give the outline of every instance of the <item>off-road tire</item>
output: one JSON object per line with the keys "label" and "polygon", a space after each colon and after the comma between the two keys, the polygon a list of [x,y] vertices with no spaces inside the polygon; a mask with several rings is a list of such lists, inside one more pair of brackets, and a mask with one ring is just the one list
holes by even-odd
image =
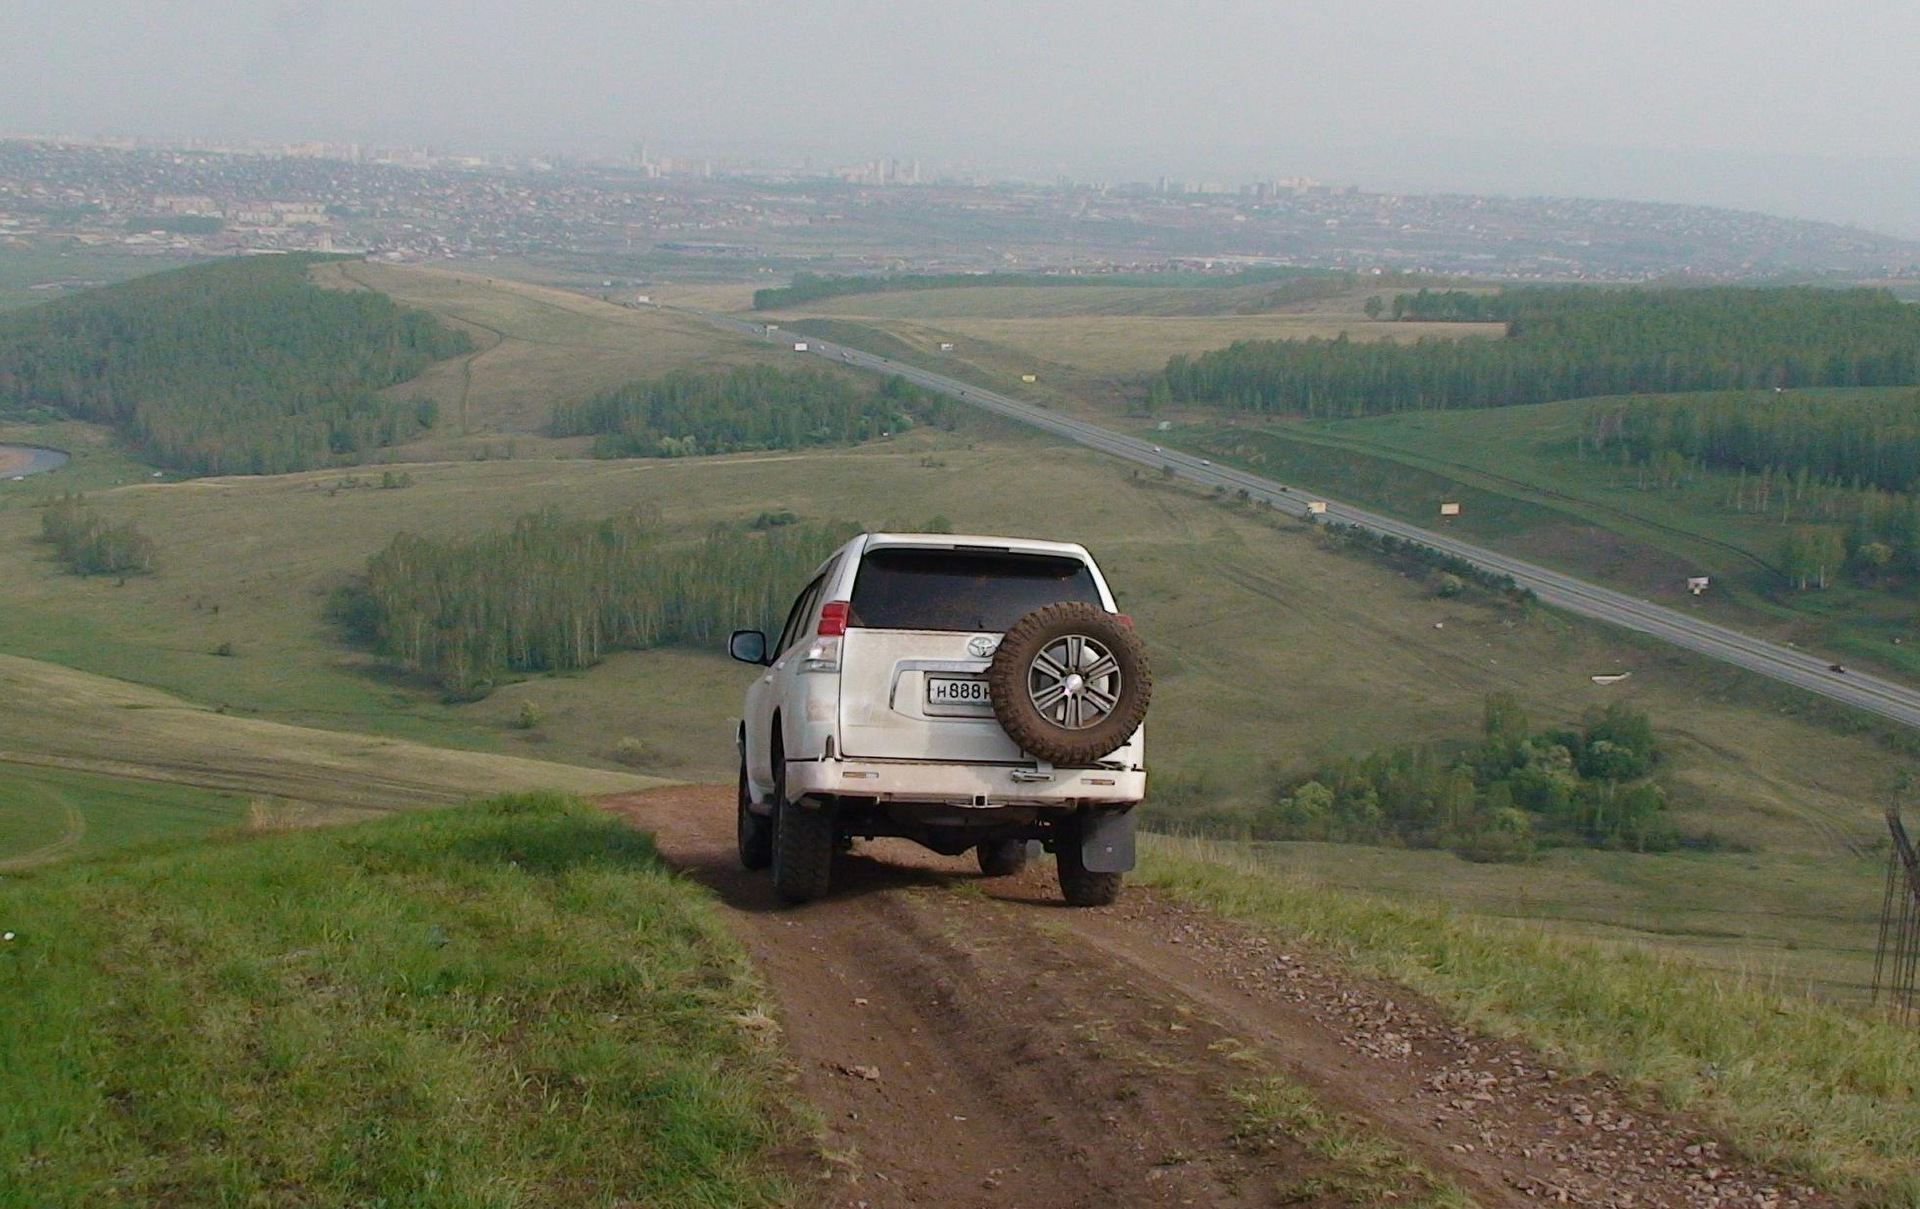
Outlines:
{"label": "off-road tire", "polygon": [[770,816],[757,814],[751,810],[751,792],[744,757],[739,772],[737,806],[737,836],[739,861],[744,868],[751,871],[765,870],[772,864],[774,823]]}
{"label": "off-road tire", "polygon": [[987,671],[993,711],[1001,727],[1022,750],[1051,763],[1072,766],[1090,764],[1126,743],[1143,722],[1151,696],[1151,678],[1145,648],[1129,624],[1098,606],[1082,602],[1059,602],[1032,611],[1007,630]]}
{"label": "off-road tire", "polygon": [[1094,907],[1111,905],[1119,895],[1124,875],[1118,872],[1102,873],[1087,870],[1082,859],[1081,840],[1078,827],[1064,828],[1056,847],[1056,860],[1058,877],[1064,901],[1071,907]]}
{"label": "off-road tire", "polygon": [[808,806],[787,800],[784,754],[777,742],[773,749],[774,787],[774,819],[771,866],[775,895],[783,902],[797,905],[825,896],[830,886],[831,865],[835,846],[835,819],[831,805]]}
{"label": "off-road tire", "polygon": [[1018,838],[981,843],[975,850],[978,863],[982,873],[988,877],[1004,877],[1018,874],[1025,868],[1028,859],[1027,842]]}

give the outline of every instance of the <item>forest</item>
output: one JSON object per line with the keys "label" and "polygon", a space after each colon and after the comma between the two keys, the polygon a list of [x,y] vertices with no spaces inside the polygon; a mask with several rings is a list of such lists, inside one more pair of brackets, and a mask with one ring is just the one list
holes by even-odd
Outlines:
{"label": "forest", "polygon": [[358,461],[367,450],[412,439],[437,418],[431,401],[392,399],[379,392],[415,377],[432,362],[471,351],[470,337],[378,293],[321,289],[307,278],[312,255],[240,257],[156,274],[0,316],[0,404],[11,410],[51,412],[113,426],[136,451],[152,462],[187,474],[280,473]]}
{"label": "forest", "polygon": [[698,542],[672,541],[655,517],[641,510],[603,519],[571,519],[551,509],[524,515],[508,529],[468,541],[439,541],[402,533],[369,561],[364,580],[334,595],[332,618],[402,668],[436,681],[451,699],[475,699],[512,674],[589,667],[611,653],[677,643],[716,647],[734,628],[778,629],[794,593],[825,557],[859,529],[855,524],[804,523],[788,514],[770,514],[753,523],[717,526]]}
{"label": "forest", "polygon": [[783,370],[763,366],[717,371],[680,370],[654,381],[638,382],[556,407],[550,429],[554,436],[594,435],[596,457],[672,457],[856,443],[905,430],[920,422],[951,428],[955,422],[956,405],[895,375],[880,381],[826,370]]}
{"label": "forest", "polygon": [[1523,860],[1541,845],[1585,846],[1646,852],[1674,849],[1682,840],[1668,813],[1666,794],[1650,777],[1660,758],[1659,744],[1646,714],[1617,704],[1591,714],[1582,727],[1534,731],[1515,698],[1497,692],[1484,701],[1481,742],[1471,747],[1413,746],[1329,761],[1306,774],[1277,783],[1271,801],[1256,813],[1250,825],[1254,838],[1318,840],[1447,848],[1470,860]]}
{"label": "forest", "polygon": [[1297,341],[1245,341],[1194,356],[1176,355],[1149,386],[1148,404],[1201,403],[1256,413],[1341,418],[1411,410],[1496,407],[1606,395],[1812,387],[1906,386],[1920,383],[1920,312],[1883,290],[1795,288],[1602,289],[1591,287],[1543,287],[1484,293],[1441,291],[1396,296],[1393,313],[1404,320],[1506,322],[1505,338],[1423,338],[1413,344],[1316,338]]}
{"label": "forest", "polygon": [[1636,462],[1651,463],[1668,453],[1721,469],[1739,470],[1908,493],[1920,486],[1920,391],[1825,397],[1807,394],[1706,392],[1681,396],[1627,399],[1594,406],[1591,420],[1598,449],[1622,451]]}

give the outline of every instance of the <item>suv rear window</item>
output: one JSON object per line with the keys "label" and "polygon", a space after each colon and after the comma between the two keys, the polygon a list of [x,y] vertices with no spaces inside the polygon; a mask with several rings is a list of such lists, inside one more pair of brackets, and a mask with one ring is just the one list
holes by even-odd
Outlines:
{"label": "suv rear window", "polygon": [[874,550],[864,557],[852,590],[850,625],[869,628],[957,631],[1002,632],[1027,613],[1054,602],[1073,601],[1102,605],[1096,584],[1087,565],[1076,558],[1026,553],[902,548]]}

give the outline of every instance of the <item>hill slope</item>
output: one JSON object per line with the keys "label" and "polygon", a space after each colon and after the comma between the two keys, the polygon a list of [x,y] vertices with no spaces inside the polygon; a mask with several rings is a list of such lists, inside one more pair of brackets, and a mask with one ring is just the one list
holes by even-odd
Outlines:
{"label": "hill slope", "polygon": [[645,836],[580,803],[549,795],[498,798],[480,806],[323,831],[241,837],[0,880],[0,1162],[7,1204],[410,1204],[426,1206],[765,1205],[791,1202],[772,1152],[800,1135],[783,1099],[757,985],[700,895],[664,868]]}

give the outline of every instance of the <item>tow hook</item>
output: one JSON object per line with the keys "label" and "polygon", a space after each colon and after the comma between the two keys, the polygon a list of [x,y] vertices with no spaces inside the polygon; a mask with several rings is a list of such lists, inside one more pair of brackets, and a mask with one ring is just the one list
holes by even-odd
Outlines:
{"label": "tow hook", "polygon": [[1053,780],[1055,776],[1053,765],[1041,763],[1033,770],[1018,769],[1012,772],[1009,777],[1014,783],[1023,784],[1045,783]]}

